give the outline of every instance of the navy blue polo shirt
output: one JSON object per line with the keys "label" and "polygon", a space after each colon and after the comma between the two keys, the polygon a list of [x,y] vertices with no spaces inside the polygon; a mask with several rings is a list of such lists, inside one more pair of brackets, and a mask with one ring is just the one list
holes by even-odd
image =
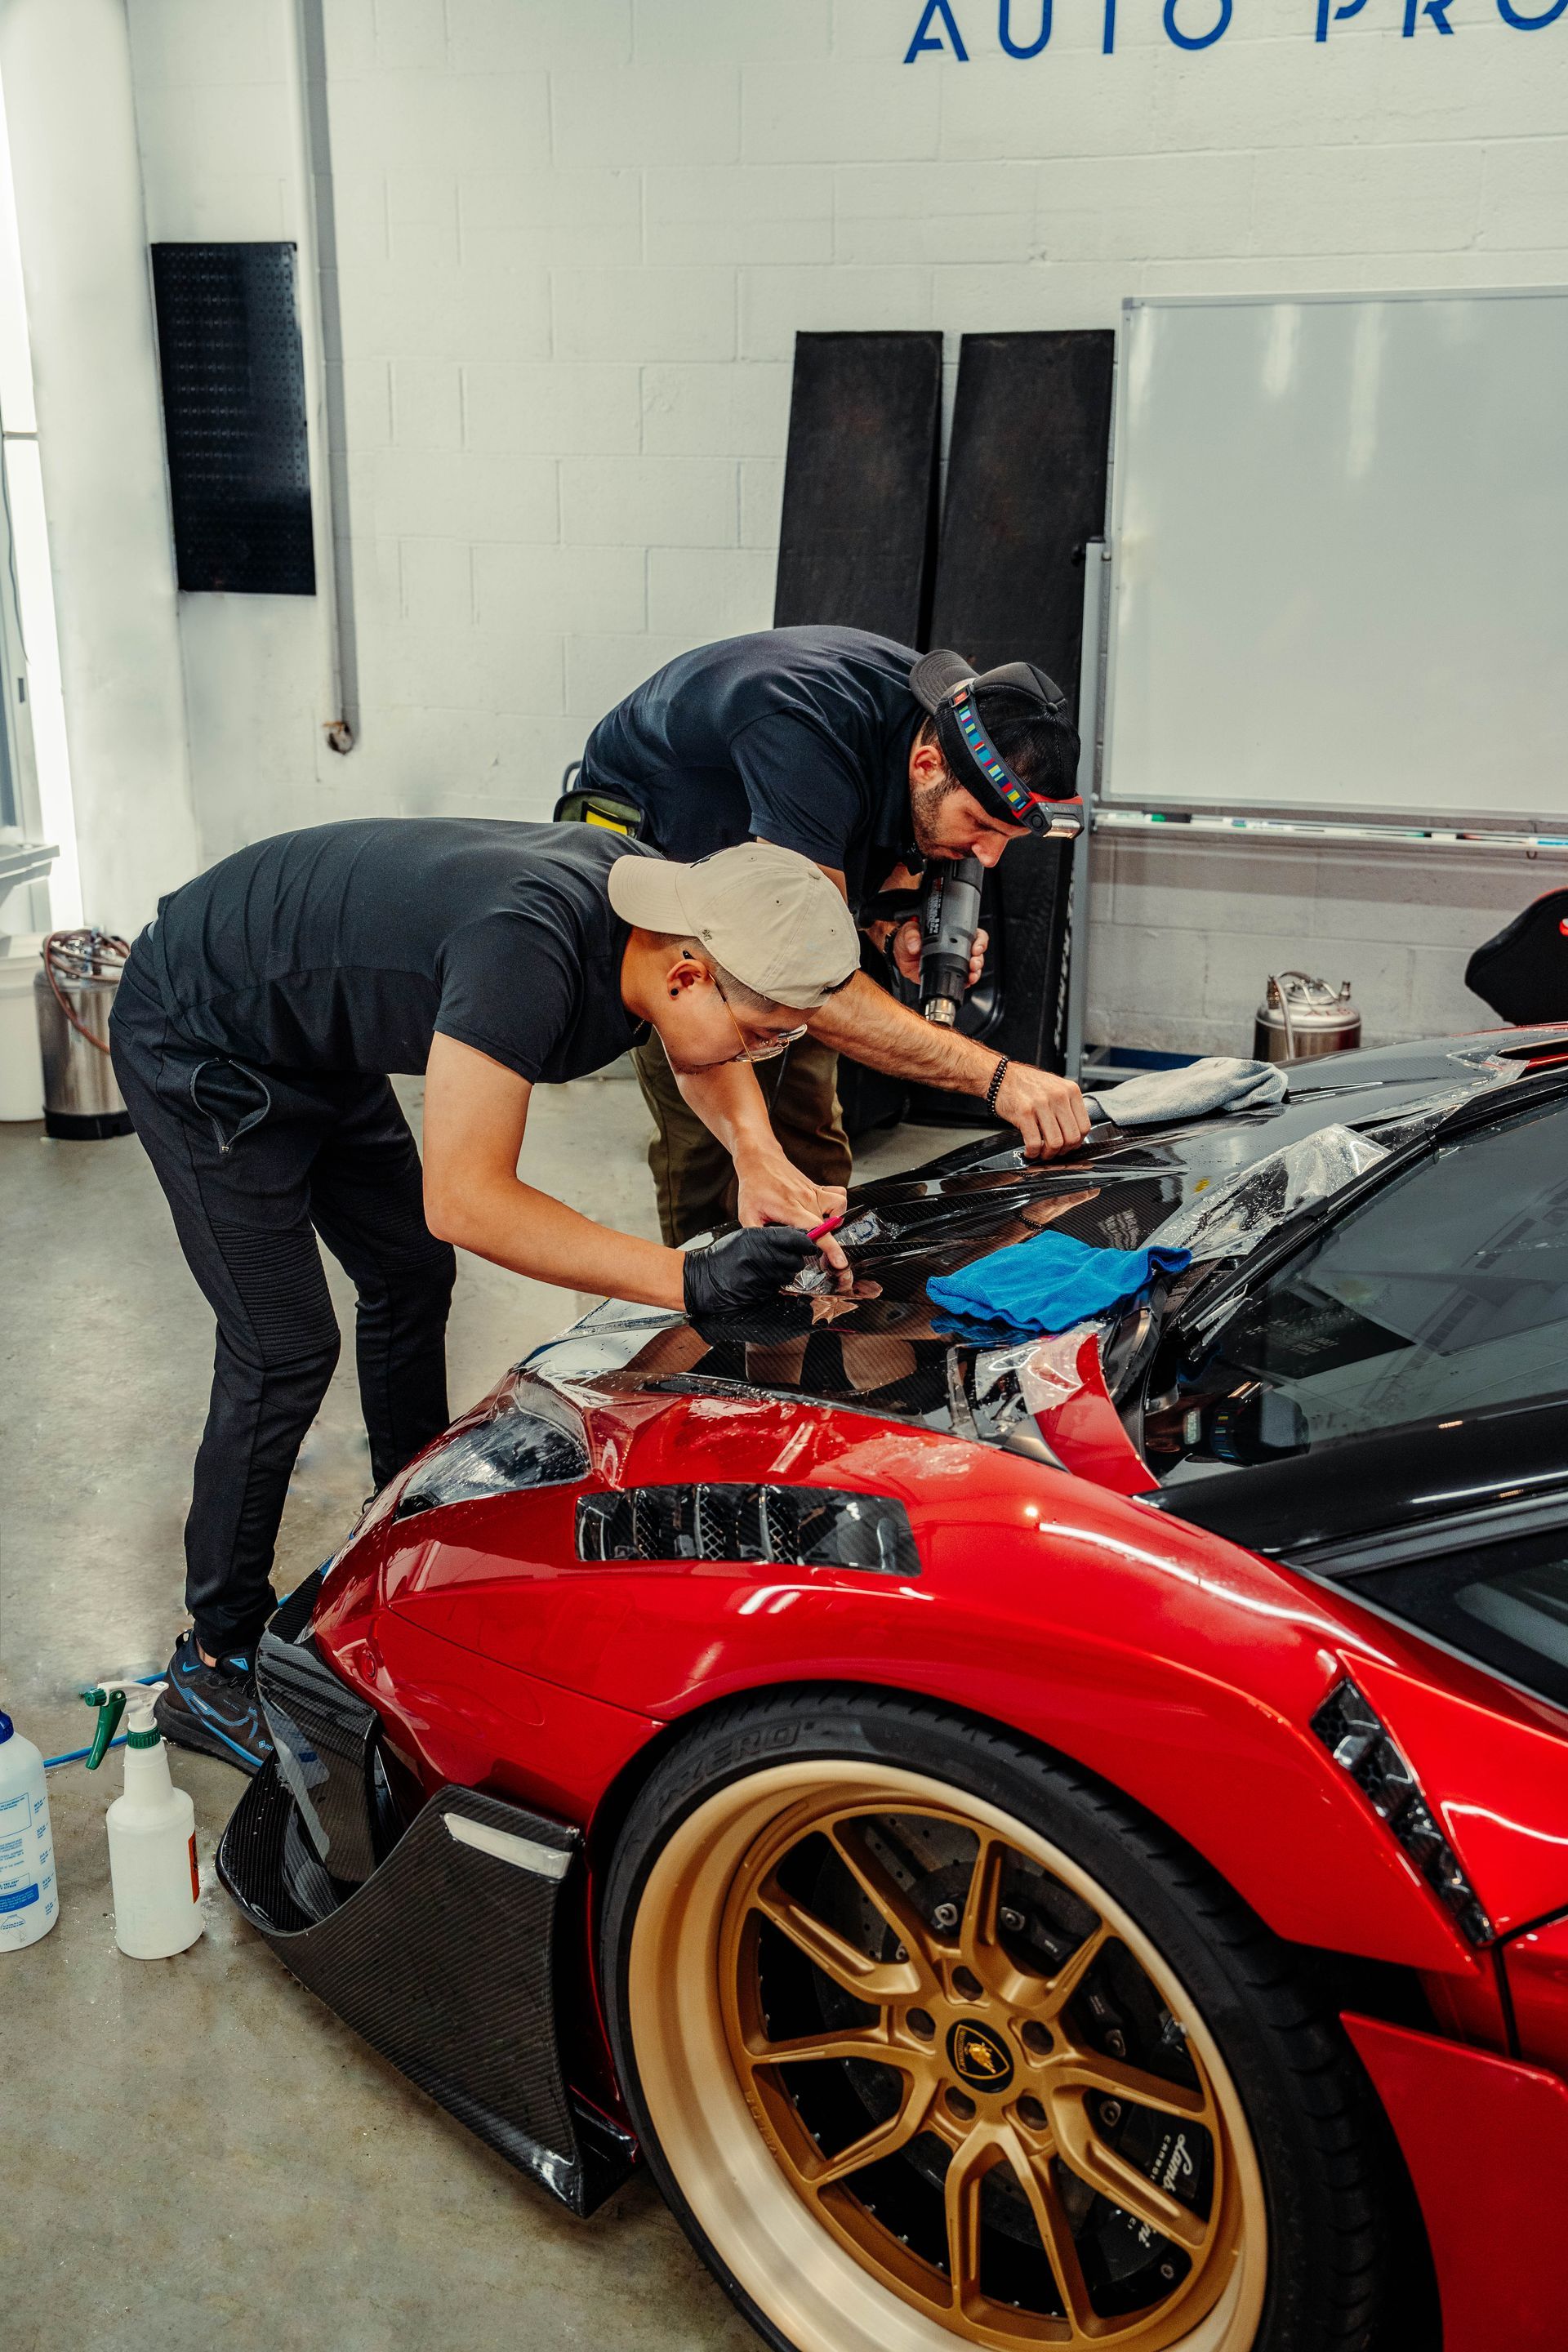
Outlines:
{"label": "navy blue polo shirt", "polygon": [[923,713],[907,684],[916,651],[869,633],[829,625],[758,632],[710,645],[677,657],[635,690],[595,727],[584,750],[582,782],[627,798],[644,813],[647,837],[669,857],[689,861],[754,836],[790,848],[846,874],[850,905],[857,909],[881,888],[893,866],[913,856],[908,780],[909,750]]}

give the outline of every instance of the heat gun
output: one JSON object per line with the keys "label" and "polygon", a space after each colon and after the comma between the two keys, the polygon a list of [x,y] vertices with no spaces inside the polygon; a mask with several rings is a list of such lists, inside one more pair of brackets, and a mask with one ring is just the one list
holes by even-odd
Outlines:
{"label": "heat gun", "polygon": [[921,1004],[925,1019],[940,1025],[953,1026],[968,988],[970,961],[980,920],[984,868],[973,856],[939,865],[926,892],[921,917]]}

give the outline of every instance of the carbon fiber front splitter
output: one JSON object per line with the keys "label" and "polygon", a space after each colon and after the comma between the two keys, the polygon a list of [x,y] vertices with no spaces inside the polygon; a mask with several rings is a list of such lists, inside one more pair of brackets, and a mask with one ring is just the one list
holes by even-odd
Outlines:
{"label": "carbon fiber front splitter", "polygon": [[476,1791],[449,1785],[431,1798],[383,1862],[324,1916],[312,1922],[290,1894],[284,1861],[295,1804],[271,1759],[251,1782],[225,1831],[217,1855],[218,1874],[241,1910],[295,1976],[430,2096],[581,2215],[593,2210],[628,2175],[637,2158],[634,2140],[569,2093],[560,2067],[554,2010],[552,1944],[560,1891],[581,1843],[574,1829]]}

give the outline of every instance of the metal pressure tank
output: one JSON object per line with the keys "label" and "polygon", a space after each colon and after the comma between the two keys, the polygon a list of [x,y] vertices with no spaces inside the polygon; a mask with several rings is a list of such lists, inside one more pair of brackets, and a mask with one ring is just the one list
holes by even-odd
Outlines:
{"label": "metal pressure tank", "polygon": [[1266,997],[1255,1013],[1254,1058],[1275,1062],[1311,1057],[1360,1046],[1363,1018],[1351,1001],[1351,982],[1345,980],[1337,993],[1328,982],[1294,970],[1268,978]]}
{"label": "metal pressure tank", "polygon": [[129,950],[122,940],[94,930],[52,932],[46,940],[34,989],[43,1067],[46,1134],[60,1139],[97,1139],[131,1133],[132,1123],[115,1078],[109,1055],[109,1022],[121,971]]}

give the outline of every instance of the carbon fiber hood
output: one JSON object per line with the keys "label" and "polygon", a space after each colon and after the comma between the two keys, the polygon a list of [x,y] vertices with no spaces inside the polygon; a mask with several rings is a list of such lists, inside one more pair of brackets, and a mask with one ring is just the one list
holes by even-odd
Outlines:
{"label": "carbon fiber hood", "polygon": [[1132,1133],[1100,1126],[1075,1153],[1037,1164],[1000,1139],[966,1145],[902,1176],[853,1188],[849,1225],[869,1215],[872,1236],[850,1251],[859,1296],[782,1297],[765,1310],[698,1330],[683,1317],[611,1301],[533,1352],[525,1369],[548,1381],[792,1394],[974,1437],[994,1434],[972,1412],[973,1349],[943,1329],[927,1297],[927,1283],[1048,1226],[1099,1247],[1139,1248],[1184,1212],[1237,1192],[1250,1168],[1333,1127],[1378,1141],[1402,1139],[1469,1095],[1511,1084],[1538,1051],[1568,1050],[1568,1028],[1555,1027],[1341,1054],[1293,1067],[1289,1097],[1268,1109]]}

